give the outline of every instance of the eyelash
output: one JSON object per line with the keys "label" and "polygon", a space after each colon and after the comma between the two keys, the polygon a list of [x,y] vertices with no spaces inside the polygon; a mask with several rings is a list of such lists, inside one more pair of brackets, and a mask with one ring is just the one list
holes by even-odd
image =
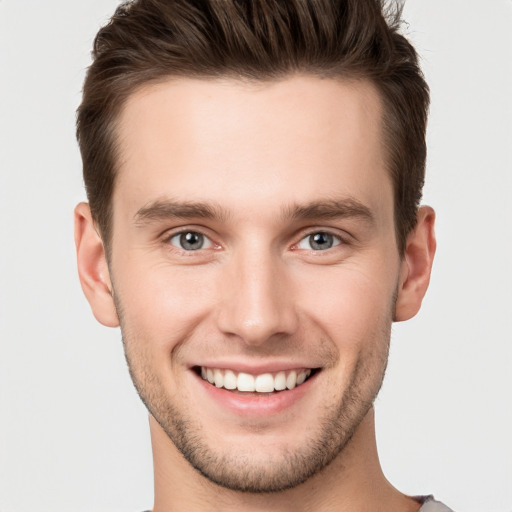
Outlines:
{"label": "eyelash", "polygon": [[306,250],[311,250],[314,252],[323,252],[345,243],[344,239],[339,235],[326,230],[314,230],[304,235],[294,247],[295,247],[300,249],[300,245],[305,241],[314,242],[310,239],[318,235],[326,236],[332,239],[333,245],[324,249],[318,249],[316,250],[312,248],[303,248]]}
{"label": "eyelash", "polygon": [[[164,239],[165,243],[186,254],[190,255],[196,252],[220,247],[213,242],[210,237],[199,230],[193,229],[184,229],[167,235]],[[333,233],[328,230],[317,229],[302,234],[302,235],[299,241],[291,246],[292,249],[301,249],[300,244],[309,239],[309,240],[316,235],[323,235],[331,238],[334,244],[324,249],[302,248],[316,253],[320,253],[331,249],[340,245],[346,245],[347,243],[344,237]],[[190,234],[199,235],[208,246],[204,247],[203,245],[196,249],[187,249],[181,246],[172,243],[172,240]],[[180,244],[182,240],[178,239]]]}
{"label": "eyelash", "polygon": [[[169,234],[163,239],[166,244],[172,245],[175,249],[183,252],[189,254],[203,250],[208,249],[219,247],[211,240],[211,238],[199,230],[195,229],[183,229],[179,231]],[[193,250],[188,250],[172,243],[172,240],[176,238],[185,236],[190,234],[197,235],[203,238],[203,242],[207,243],[209,247],[204,247],[202,246],[197,249]]]}

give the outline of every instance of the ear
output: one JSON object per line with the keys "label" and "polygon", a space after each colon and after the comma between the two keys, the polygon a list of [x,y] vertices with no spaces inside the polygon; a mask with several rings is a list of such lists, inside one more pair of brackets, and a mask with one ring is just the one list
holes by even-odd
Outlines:
{"label": "ear", "polygon": [[431,207],[421,206],[418,212],[417,224],[411,233],[407,237],[405,253],[402,260],[395,312],[394,321],[405,321],[416,315],[420,308],[424,296],[428,288],[436,245],[435,232],[434,234],[435,212]]}
{"label": "ear", "polygon": [[110,327],[120,326],[113,298],[112,287],[104,246],[101,238],[96,229],[88,203],[79,203],[75,209],[74,214],[74,231],[77,254],[78,271],[82,289],[92,309],[95,318],[104,325]]}

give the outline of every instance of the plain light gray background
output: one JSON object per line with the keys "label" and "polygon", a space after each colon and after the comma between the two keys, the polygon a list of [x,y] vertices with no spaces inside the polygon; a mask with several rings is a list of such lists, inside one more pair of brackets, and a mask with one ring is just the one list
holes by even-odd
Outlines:
{"label": "plain light gray background", "polygon": [[[84,197],[79,156],[74,137],[74,116],[94,34],[117,4],[115,0],[0,0],[0,512],[138,512],[152,506],[152,474],[147,415],[133,390],[124,363],[119,332],[102,327],[94,321],[77,281],[72,231],[72,209]],[[409,494],[433,493],[459,512],[512,512],[512,229],[512,2],[508,0],[408,0],[405,11],[407,30],[422,56],[423,66],[433,94],[428,140],[430,148],[425,202],[437,208],[438,252],[431,287],[419,317],[395,326],[388,377],[377,403],[378,436],[383,467],[390,481]]]}

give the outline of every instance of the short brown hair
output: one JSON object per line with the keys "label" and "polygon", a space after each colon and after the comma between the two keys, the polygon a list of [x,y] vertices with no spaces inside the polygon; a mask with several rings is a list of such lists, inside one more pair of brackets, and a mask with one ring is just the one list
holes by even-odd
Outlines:
{"label": "short brown hair", "polygon": [[108,249],[111,236],[112,195],[115,183],[117,161],[116,122],[127,98],[142,86],[176,76],[204,78],[229,77],[245,80],[277,80],[296,73],[335,78],[366,79],[375,85],[383,102],[383,135],[388,154],[388,168],[393,181],[395,223],[399,251],[403,253],[407,235],[414,226],[424,181],[426,154],[425,134],[429,99],[429,90],[418,64],[417,52],[399,30],[401,22],[401,6],[397,3],[388,6],[384,0],[134,0],[120,5],[108,24],[99,31],[94,41],[93,62],[88,70],[83,89],[83,101],[78,109],[77,136],[82,154],[84,179],[92,214]]}

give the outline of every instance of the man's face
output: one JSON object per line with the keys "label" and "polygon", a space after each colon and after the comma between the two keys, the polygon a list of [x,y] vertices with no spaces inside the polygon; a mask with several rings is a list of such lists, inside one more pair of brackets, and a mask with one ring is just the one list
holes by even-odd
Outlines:
{"label": "man's face", "polygon": [[386,169],[380,130],[381,110],[377,92],[367,83],[296,77],[273,83],[245,84],[241,82],[181,79],[147,87],[131,96],[119,120],[120,167],[113,199],[113,233],[110,274],[129,365],[137,389],[154,418],[185,457],[210,480],[232,489],[256,491],[280,490],[301,483],[337,457],[368,412],[380,386],[385,369],[395,297],[401,266],[394,230],[392,185]]}

